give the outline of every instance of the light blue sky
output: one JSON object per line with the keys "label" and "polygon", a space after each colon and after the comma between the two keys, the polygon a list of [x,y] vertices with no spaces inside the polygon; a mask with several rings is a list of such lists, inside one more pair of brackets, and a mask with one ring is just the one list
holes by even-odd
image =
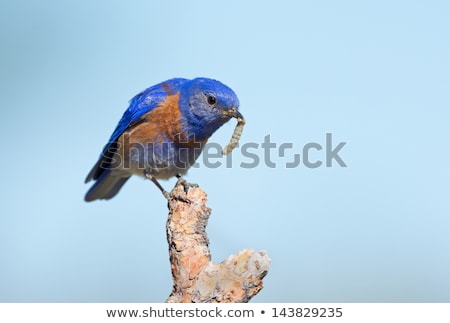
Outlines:
{"label": "light blue sky", "polygon": [[[2,145],[0,207],[0,302],[163,302],[169,294],[172,286],[165,233],[166,202],[153,184],[135,177],[128,182],[117,197],[107,202],[84,203],[83,197],[89,186],[82,183],[127,106],[127,101],[142,89],[169,78],[206,76],[220,80],[237,92],[247,122],[241,143],[262,143],[268,133],[276,144],[293,143],[285,158],[273,157],[278,167],[241,168],[238,163],[249,160],[237,150],[233,153],[233,166],[210,169],[203,165],[188,172],[187,180],[197,183],[207,192],[213,213],[207,228],[214,261],[220,261],[244,248],[265,249],[273,261],[263,289],[254,302],[450,302],[450,169],[449,165],[450,111],[450,6],[447,1],[120,1],[7,1],[0,4],[0,109]],[[339,154],[349,167],[285,168],[285,164],[309,142],[325,145],[325,133],[333,133],[333,143],[348,142]],[[213,136],[214,143],[227,144],[235,124],[233,120]],[[324,158],[324,150],[311,153],[311,160]],[[171,190],[173,180],[161,184]],[[263,159],[262,149],[254,150]]]}

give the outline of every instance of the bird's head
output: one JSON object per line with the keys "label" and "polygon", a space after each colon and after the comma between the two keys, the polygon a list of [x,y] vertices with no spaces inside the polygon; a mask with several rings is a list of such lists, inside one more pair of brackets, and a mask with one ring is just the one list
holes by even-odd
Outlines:
{"label": "bird's head", "polygon": [[244,119],[238,110],[239,105],[239,101],[235,93],[229,87],[218,81],[206,78],[196,78],[184,85],[181,91],[180,105],[189,124],[200,137],[208,137],[213,133],[231,118]]}

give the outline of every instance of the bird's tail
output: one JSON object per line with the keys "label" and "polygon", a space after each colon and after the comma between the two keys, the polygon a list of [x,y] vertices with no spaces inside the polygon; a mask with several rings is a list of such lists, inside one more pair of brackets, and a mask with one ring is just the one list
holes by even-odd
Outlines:
{"label": "bird's tail", "polygon": [[99,199],[110,199],[116,195],[124,184],[130,177],[121,173],[117,173],[113,171],[109,170],[103,172],[86,194],[85,197],[86,202],[93,201]]}

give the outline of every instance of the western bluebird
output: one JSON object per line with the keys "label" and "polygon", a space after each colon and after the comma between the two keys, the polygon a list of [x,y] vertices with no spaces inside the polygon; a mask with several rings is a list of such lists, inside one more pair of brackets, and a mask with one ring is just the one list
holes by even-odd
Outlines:
{"label": "western bluebird", "polygon": [[179,78],[174,78],[153,86],[143,91],[130,100],[129,107],[125,112],[104,148],[99,159],[88,175],[85,182],[96,181],[84,197],[87,202],[99,199],[109,199],[115,196],[128,179],[134,174],[150,179],[155,183],[166,197],[166,193],[156,179],[164,179],[185,174],[199,156],[205,143],[212,134],[232,117],[239,121],[229,145],[223,150],[224,155],[232,150],[236,145],[245,122],[238,109],[239,103],[237,96],[230,88],[218,81],[206,78],[198,78],[191,80]]}

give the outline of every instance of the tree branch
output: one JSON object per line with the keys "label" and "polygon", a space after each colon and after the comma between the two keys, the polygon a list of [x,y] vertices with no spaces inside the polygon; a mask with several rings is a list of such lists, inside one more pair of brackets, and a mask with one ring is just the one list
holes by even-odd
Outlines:
{"label": "tree branch", "polygon": [[209,241],[205,230],[211,211],[206,204],[206,193],[196,185],[188,183],[180,179],[172,191],[169,200],[169,214],[166,227],[171,267],[174,284],[171,295],[166,301],[170,303],[193,302],[208,302],[212,303],[223,302],[229,303],[242,302],[247,302],[263,288],[262,280],[267,273],[271,262],[265,251],[257,252],[251,249],[245,249],[219,263],[212,262],[208,245]]}

